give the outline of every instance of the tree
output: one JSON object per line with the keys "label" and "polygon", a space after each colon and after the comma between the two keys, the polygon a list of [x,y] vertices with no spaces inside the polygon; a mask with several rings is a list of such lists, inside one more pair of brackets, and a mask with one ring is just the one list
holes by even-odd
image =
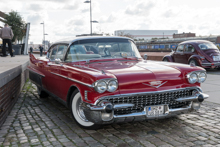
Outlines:
{"label": "tree", "polygon": [[117,36],[127,37],[132,39],[136,38],[134,36],[128,33],[123,33],[125,32],[122,31],[118,32]]}
{"label": "tree", "polygon": [[26,31],[26,25],[19,13],[12,10],[7,16],[6,14],[5,20],[6,20],[5,22],[10,26],[11,26],[12,31],[13,29],[14,36],[12,40],[12,42],[19,40],[20,42],[25,35]]}

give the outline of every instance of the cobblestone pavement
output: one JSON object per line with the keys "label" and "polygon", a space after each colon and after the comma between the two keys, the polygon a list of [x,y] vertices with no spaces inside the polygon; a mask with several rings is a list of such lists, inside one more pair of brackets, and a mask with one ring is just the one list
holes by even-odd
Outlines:
{"label": "cobblestone pavement", "polygon": [[124,147],[129,146],[136,146],[134,147],[145,146],[151,147],[158,146],[162,147],[181,146],[220,146],[220,105],[206,102],[203,104],[201,109],[197,112],[189,114],[183,114],[176,117],[167,119],[146,121],[130,123],[107,125],[102,129],[96,131],[94,130],[85,130],[78,127],[72,118],[70,111],[61,104],[51,98],[41,99],[38,98],[36,90],[36,86],[27,81],[18,101],[11,112],[6,121],[0,130],[0,146],[10,146],[14,147],[21,146],[58,146],[62,147],[67,146],[90,146],[94,147],[101,146],[120,146]]}

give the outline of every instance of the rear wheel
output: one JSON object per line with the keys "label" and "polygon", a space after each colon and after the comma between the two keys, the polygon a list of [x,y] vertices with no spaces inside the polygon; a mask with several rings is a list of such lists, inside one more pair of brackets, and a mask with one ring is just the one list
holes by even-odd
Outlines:
{"label": "rear wheel", "polygon": [[37,87],[37,91],[40,98],[45,98],[49,96],[47,92],[46,94],[45,90],[44,92],[41,87]]}
{"label": "rear wheel", "polygon": [[192,59],[189,61],[189,65],[198,66],[198,64],[196,60]]}
{"label": "rear wheel", "polygon": [[169,62],[168,58],[164,58],[163,61],[165,62]]}
{"label": "rear wheel", "polygon": [[71,98],[71,110],[73,117],[78,125],[83,128],[86,129],[97,129],[101,127],[101,125],[94,124],[94,123],[87,120],[84,113],[83,108],[82,110],[81,105],[83,101],[82,101],[80,92],[77,90],[76,90],[72,93]]}

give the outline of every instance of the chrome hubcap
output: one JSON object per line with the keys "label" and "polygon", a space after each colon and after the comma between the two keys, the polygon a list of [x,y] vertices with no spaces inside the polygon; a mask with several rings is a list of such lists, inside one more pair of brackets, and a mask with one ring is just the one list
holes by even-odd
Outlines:
{"label": "chrome hubcap", "polygon": [[76,109],[77,113],[81,120],[82,120],[86,122],[88,122],[88,121],[85,116],[84,112],[81,106],[82,102],[81,97],[77,100]]}
{"label": "chrome hubcap", "polygon": [[190,66],[191,65],[195,66],[195,64],[196,66],[195,61],[191,60],[190,62]]}

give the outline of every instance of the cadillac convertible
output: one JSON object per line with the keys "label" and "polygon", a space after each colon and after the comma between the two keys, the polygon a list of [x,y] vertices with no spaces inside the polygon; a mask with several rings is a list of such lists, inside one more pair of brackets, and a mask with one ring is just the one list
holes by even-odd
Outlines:
{"label": "cadillac convertible", "polygon": [[158,62],[146,60],[147,55],[142,58],[139,53],[133,40],[125,37],[78,37],[68,41],[62,41],[54,43],[48,51],[47,56],[36,58],[32,53],[30,56],[29,76],[31,81],[37,86],[39,97],[45,97],[49,95],[53,98],[58,100],[71,110],[73,117],[78,125],[87,129],[96,129],[105,124],[153,119],[157,119],[164,118],[183,113],[198,110],[202,102],[210,96],[203,93],[199,85],[206,80],[206,71],[201,67],[190,65],[166,62]]}

